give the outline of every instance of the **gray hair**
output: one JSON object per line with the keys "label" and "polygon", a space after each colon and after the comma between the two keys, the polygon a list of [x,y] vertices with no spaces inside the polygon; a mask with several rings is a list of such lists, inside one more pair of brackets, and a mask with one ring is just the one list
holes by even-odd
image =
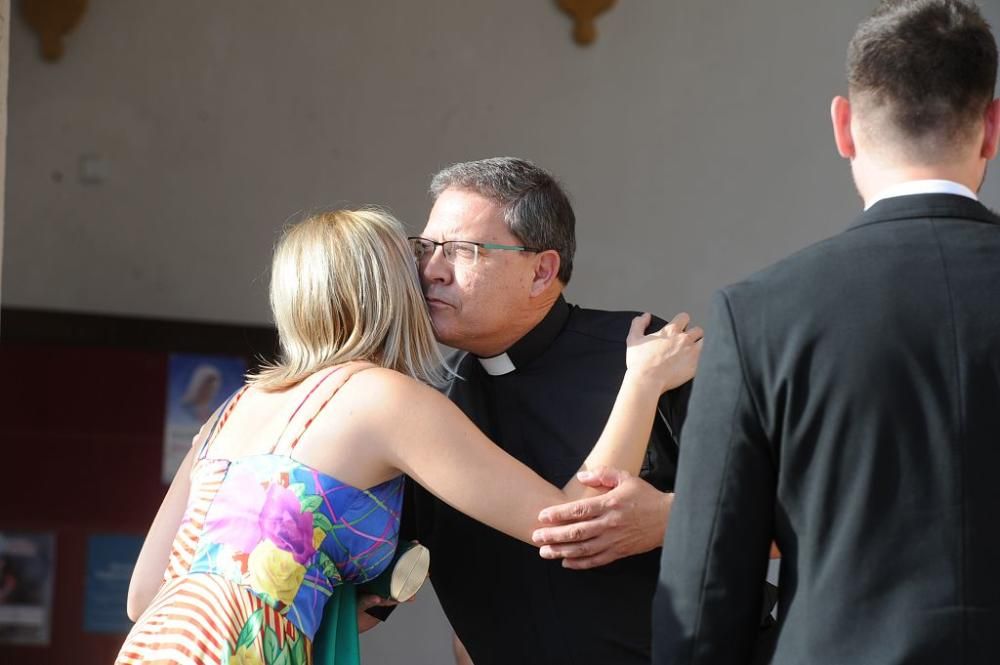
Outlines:
{"label": "gray hair", "polygon": [[502,209],[505,223],[513,234],[525,245],[545,250],[556,250],[560,258],[559,280],[565,285],[571,278],[575,248],[575,215],[567,195],[553,176],[526,160],[509,157],[500,157],[454,164],[438,172],[432,179],[430,191],[434,199],[447,189],[454,188],[471,191],[492,201]]}

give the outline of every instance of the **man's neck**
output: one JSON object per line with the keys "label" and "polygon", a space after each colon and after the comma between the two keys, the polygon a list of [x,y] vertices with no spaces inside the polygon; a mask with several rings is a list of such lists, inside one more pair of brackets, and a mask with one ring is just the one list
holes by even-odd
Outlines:
{"label": "man's neck", "polygon": [[492,357],[503,353],[537,326],[546,316],[560,295],[562,291],[554,290],[536,298],[531,302],[530,306],[519,312],[512,313],[509,320],[509,325],[488,339],[478,340],[474,348],[464,349],[480,357]]}
{"label": "man's neck", "polygon": [[974,193],[978,191],[982,181],[982,175],[967,167],[951,166],[914,166],[900,166],[878,167],[871,169],[872,173],[862,182],[860,177],[857,182],[858,190],[867,209],[888,190],[910,182],[932,180],[947,181],[961,185]]}

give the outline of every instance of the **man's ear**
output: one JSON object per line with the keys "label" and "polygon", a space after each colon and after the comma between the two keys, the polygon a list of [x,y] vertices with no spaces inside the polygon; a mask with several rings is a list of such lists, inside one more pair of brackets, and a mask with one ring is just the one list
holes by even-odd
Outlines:
{"label": "man's ear", "polygon": [[545,292],[553,282],[558,279],[558,275],[561,264],[560,256],[556,250],[545,250],[537,254],[535,262],[534,274],[531,289],[531,297],[537,296]]}
{"label": "man's ear", "polygon": [[832,100],[831,109],[831,118],[836,146],[839,154],[846,159],[853,159],[856,155],[856,148],[852,132],[852,119],[851,104],[849,100],[842,96],[837,96]]}
{"label": "man's ear", "polygon": [[983,144],[981,148],[981,157],[987,160],[991,160],[995,158],[998,152],[998,141],[1000,141],[1000,99],[994,99],[987,107],[984,118],[985,126]]}

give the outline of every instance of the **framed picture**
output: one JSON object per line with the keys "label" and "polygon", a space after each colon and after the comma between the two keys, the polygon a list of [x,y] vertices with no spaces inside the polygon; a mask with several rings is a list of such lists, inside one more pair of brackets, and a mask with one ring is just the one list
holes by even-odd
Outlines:
{"label": "framed picture", "polygon": [[162,482],[167,485],[171,482],[181,462],[191,447],[193,439],[203,424],[224,401],[243,384],[247,366],[245,358],[235,356],[174,353],[168,357],[168,384],[162,470]]}
{"label": "framed picture", "polygon": [[84,603],[84,631],[97,633],[126,634],[132,626],[126,612],[126,600],[131,576],[143,542],[142,535],[118,534],[93,534],[88,537],[87,562]]}
{"label": "framed picture", "polygon": [[55,550],[55,534],[50,532],[0,531],[0,642],[22,644],[49,645],[51,630],[51,611],[54,582]]}

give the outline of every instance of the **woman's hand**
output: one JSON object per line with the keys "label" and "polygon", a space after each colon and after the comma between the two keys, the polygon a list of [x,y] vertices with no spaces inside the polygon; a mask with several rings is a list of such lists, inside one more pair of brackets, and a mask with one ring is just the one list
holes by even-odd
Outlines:
{"label": "woman's hand", "polygon": [[651,315],[647,312],[634,319],[628,336],[626,357],[627,373],[643,381],[652,381],[661,393],[678,387],[694,377],[702,346],[703,330],[699,327],[687,329],[690,319],[689,315],[681,312],[659,331],[644,335],[651,321]]}
{"label": "woman's hand", "polygon": [[359,633],[363,633],[379,625],[382,621],[366,612],[367,609],[378,606],[394,606],[398,604],[397,601],[382,598],[377,595],[371,594],[361,594],[358,599],[357,610],[357,617]]}

